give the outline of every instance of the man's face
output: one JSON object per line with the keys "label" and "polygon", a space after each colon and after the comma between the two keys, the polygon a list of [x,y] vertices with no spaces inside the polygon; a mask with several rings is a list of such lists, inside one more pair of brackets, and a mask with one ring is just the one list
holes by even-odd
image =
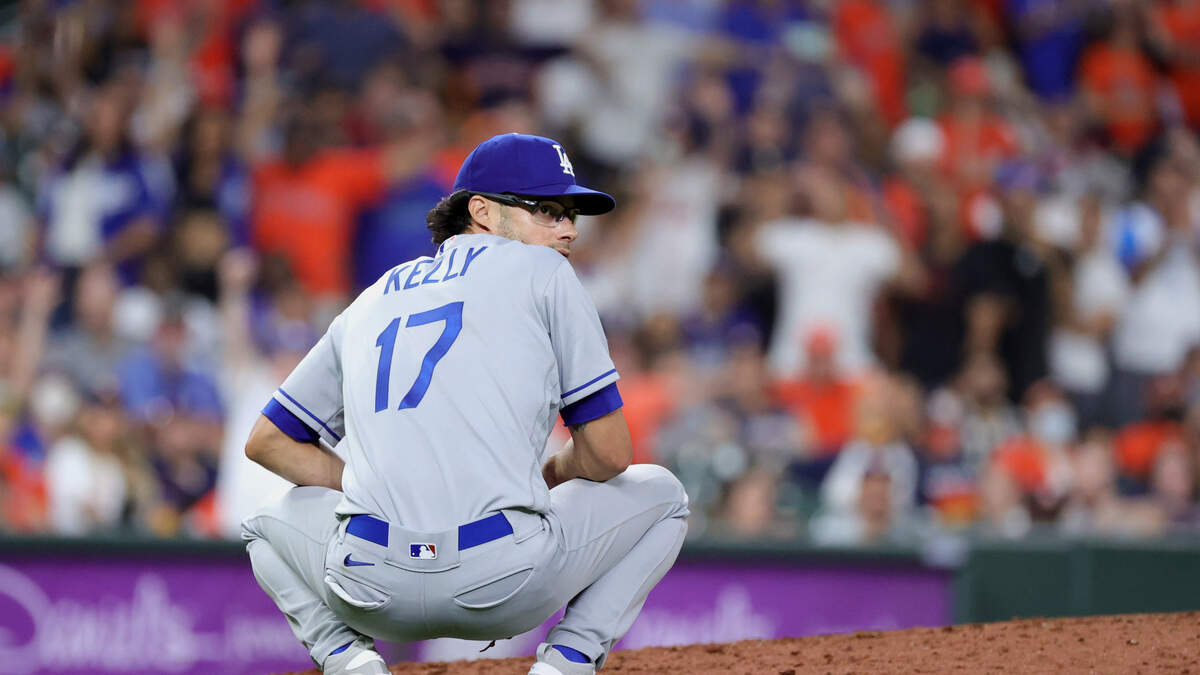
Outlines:
{"label": "man's face", "polygon": [[[492,201],[488,206],[498,208],[492,224],[494,234],[527,244],[551,247],[567,258],[570,254],[570,246],[578,234],[573,219],[566,217],[557,220],[537,211],[532,212],[520,206],[512,206]],[[553,212],[567,209],[570,205],[562,201],[542,197],[539,202]]]}

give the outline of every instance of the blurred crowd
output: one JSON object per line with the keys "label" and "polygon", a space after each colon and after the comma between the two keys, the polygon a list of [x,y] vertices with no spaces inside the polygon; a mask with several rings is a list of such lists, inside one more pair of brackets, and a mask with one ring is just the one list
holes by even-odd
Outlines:
{"label": "blurred crowd", "polygon": [[690,535],[810,540],[821,545],[912,543],[944,533],[1146,537],[1200,531],[1200,0],[273,0],[26,0],[0,13],[0,532],[235,536],[240,519],[288,485],[244,459],[241,445],[270,394],[355,293],[398,262],[433,252],[424,219],[474,145],[498,132],[540,133],[564,141],[580,179],[618,197],[615,213],[581,220],[571,260],[604,318],[638,461],[667,464],[683,479],[693,504]]}

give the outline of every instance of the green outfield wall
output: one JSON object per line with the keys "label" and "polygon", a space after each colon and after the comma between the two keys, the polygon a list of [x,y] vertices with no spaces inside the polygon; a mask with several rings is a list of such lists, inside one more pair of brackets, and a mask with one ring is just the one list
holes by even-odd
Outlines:
{"label": "green outfield wall", "polygon": [[965,562],[957,568],[954,583],[954,617],[957,622],[994,621],[1016,617],[1100,615],[1118,613],[1200,610],[1200,540],[1190,538],[1145,542],[1102,540],[1067,541],[1025,540],[1019,542],[973,541]]}

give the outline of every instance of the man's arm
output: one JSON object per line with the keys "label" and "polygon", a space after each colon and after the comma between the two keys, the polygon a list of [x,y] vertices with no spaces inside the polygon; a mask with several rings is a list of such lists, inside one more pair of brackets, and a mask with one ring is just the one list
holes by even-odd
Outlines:
{"label": "man's arm", "polygon": [[573,478],[582,478],[599,482],[605,481],[622,473],[632,462],[632,445],[628,428],[622,409],[618,408],[602,417],[579,424],[570,426],[571,438],[560,452],[552,456],[543,467],[543,475],[550,489]]}
{"label": "man's arm", "polygon": [[299,486],[321,486],[340,491],[344,462],[332,452],[319,443],[306,443],[297,441],[282,431],[264,415],[260,415],[246,443],[245,450],[247,457],[287,480]]}

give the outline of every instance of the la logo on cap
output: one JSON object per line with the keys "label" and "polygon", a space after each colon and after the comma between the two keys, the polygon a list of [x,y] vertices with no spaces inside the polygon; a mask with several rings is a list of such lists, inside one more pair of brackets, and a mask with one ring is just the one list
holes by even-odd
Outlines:
{"label": "la logo on cap", "polygon": [[554,144],[553,146],[558,155],[559,161],[564,173],[575,177],[573,167],[564,150],[560,145]]}

